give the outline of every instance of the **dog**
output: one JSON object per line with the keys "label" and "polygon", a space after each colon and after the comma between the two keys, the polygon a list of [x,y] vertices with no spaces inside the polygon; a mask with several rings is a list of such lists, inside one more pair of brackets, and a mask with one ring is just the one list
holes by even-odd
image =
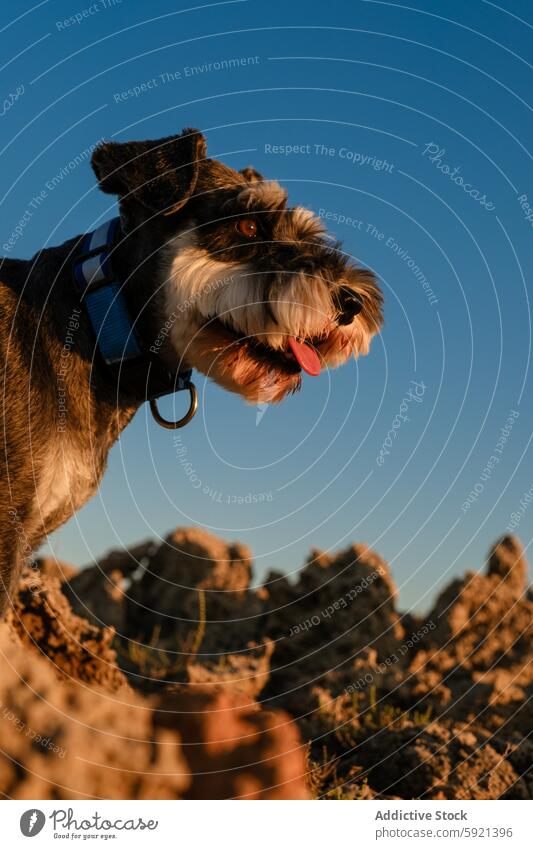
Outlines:
{"label": "dog", "polygon": [[4,612],[32,552],[95,493],[104,472],[108,452],[141,404],[177,389],[190,388],[190,369],[195,369],[251,403],[275,403],[299,389],[304,371],[312,375],[368,351],[371,339],[382,325],[382,296],[373,272],[357,265],[325,231],[321,220],[307,208],[287,206],[287,193],[277,182],[267,181],[251,167],[239,172],[206,155],[206,140],[199,130],[187,129],[180,134],[158,140],[127,142],[103,142],[93,151],[92,166],[102,191],[119,197],[119,218],[111,225],[38,252],[30,261],[2,258],[0,268],[0,340],[2,354],[3,449],[1,453],[0,609]]}

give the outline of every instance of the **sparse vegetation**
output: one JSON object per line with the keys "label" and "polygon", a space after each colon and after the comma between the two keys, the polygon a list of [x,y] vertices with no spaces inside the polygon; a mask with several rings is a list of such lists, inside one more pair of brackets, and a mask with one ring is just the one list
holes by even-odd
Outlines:
{"label": "sparse vegetation", "polygon": [[[159,548],[150,543],[135,550],[145,567],[132,582],[118,552],[61,585],[49,562],[43,570],[39,594],[22,585],[12,623],[27,647],[23,651],[3,634],[3,664],[0,676],[0,701],[11,708],[9,727],[0,722],[0,741],[10,760],[0,776],[0,791],[14,797],[63,798],[53,767],[75,783],[80,795],[100,795],[106,769],[78,770],[83,758],[113,765],[117,789],[105,789],[108,798],[138,793],[141,786],[158,797],[209,794],[213,799],[246,791],[268,798],[294,798],[312,797],[325,800],[388,798],[533,798],[531,716],[527,706],[533,690],[531,651],[533,601],[525,593],[527,566],[517,540],[504,538],[490,553],[487,572],[455,580],[440,596],[425,620],[399,614],[395,606],[395,587],[386,564],[371,550],[357,544],[334,556],[315,552],[295,584],[279,579],[256,591],[250,589],[250,552],[197,530],[178,530]],[[67,753],[59,766],[14,732],[13,705],[20,704],[22,724]],[[227,728],[234,729],[227,754],[216,756],[208,741],[226,738]],[[365,581],[366,587],[353,606],[334,605]],[[30,786],[30,777],[44,772],[46,788]],[[78,736],[87,719],[99,732]],[[292,630],[293,621],[314,623],[312,628]],[[154,743],[160,733],[167,742],[160,752]],[[143,773],[132,779],[132,757]],[[24,764],[23,772],[12,772],[11,762]],[[156,760],[166,751],[171,765]],[[188,738],[200,744],[181,747]],[[107,698],[119,689],[121,698]]]}

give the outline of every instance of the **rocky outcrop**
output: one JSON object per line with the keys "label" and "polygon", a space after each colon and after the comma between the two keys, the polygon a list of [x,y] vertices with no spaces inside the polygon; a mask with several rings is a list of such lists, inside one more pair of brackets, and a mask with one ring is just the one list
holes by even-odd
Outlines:
{"label": "rocky outcrop", "polygon": [[55,577],[48,588],[43,578],[30,596],[23,585],[10,631],[7,625],[0,625],[0,794],[19,799],[148,798],[200,798],[307,799],[305,750],[290,717],[279,711],[264,711],[252,699],[220,685],[169,691],[147,698],[131,689],[116,665],[114,652],[109,648],[109,636],[76,615],[58,591]]}
{"label": "rocky outcrop", "polygon": [[295,583],[273,572],[262,589],[251,589],[252,562],[249,550],[197,529],[179,529],[158,544],[150,542],[111,554],[80,572],[47,562],[22,582],[11,620],[11,638],[5,625],[0,632],[0,791],[17,798],[129,798],[305,798],[310,794],[323,798],[532,799],[533,793],[530,698],[533,693],[532,642],[533,600],[527,590],[527,563],[518,540],[505,536],[490,550],[485,573],[472,572],[454,581],[442,592],[426,617],[399,614],[395,587],[388,565],[365,545],[353,545],[335,554],[313,551]]}
{"label": "rocky outcrop", "polygon": [[263,630],[276,642],[269,685],[264,696],[302,713],[308,709],[308,696],[311,685],[333,686],[338,691],[351,682],[371,649],[376,662],[386,659],[401,642],[404,632],[396,606],[396,588],[386,563],[375,553],[363,545],[353,545],[334,556],[315,549],[302,570],[296,585],[281,576],[270,574],[267,579],[268,595]]}
{"label": "rocky outcrop", "polygon": [[75,615],[61,590],[59,578],[42,576],[23,579],[10,616],[10,623],[23,645],[39,652],[41,658],[45,658],[58,675],[105,688],[110,691],[118,690],[125,682],[124,676],[117,667],[115,650],[111,647],[115,632],[109,627],[101,629],[89,623],[86,619]]}

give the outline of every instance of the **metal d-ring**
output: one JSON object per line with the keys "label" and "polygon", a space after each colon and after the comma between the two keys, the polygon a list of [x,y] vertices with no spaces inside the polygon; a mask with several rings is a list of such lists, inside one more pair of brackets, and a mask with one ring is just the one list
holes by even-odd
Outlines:
{"label": "metal d-ring", "polygon": [[159,425],[167,429],[178,429],[186,425],[194,416],[198,407],[198,397],[196,388],[193,382],[188,382],[185,388],[189,390],[190,396],[190,402],[189,409],[183,418],[176,421],[169,421],[162,417],[158,409],[156,399],[151,399],[149,403],[151,412],[154,419]]}

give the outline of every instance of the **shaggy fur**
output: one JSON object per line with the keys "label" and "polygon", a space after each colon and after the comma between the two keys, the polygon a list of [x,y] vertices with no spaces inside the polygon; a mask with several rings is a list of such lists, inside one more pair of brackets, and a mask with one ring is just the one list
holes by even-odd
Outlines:
{"label": "shaggy fur", "polygon": [[[193,367],[250,402],[277,402],[300,387],[301,369],[287,342],[293,337],[314,347],[324,366],[336,366],[354,355],[367,353],[371,337],[381,326],[381,294],[371,271],[359,268],[326,234],[319,219],[307,209],[288,207],[286,191],[248,167],[241,173],[207,157],[205,139],[197,130],[186,130],[180,135],[156,141],[100,144],[91,161],[102,191],[120,196],[121,235],[112,257],[115,278],[120,281],[130,315],[144,348],[172,371]],[[3,450],[0,454],[1,493],[0,498],[0,609],[14,588],[22,566],[46,535],[63,523],[97,490],[109,449],[145,398],[142,387],[124,389],[99,357],[89,319],[72,283],[72,261],[80,253],[81,236],[61,246],[41,251],[29,262],[3,258],[0,268],[0,343],[2,353]]]}

